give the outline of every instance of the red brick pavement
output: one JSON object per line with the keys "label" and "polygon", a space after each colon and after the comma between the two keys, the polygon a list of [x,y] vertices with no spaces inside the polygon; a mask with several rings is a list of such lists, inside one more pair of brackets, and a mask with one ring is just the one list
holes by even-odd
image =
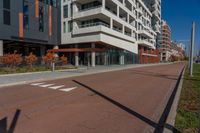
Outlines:
{"label": "red brick pavement", "polygon": [[[155,66],[149,67],[130,69],[84,76],[48,81],[44,84],[66,85],[63,88],[78,87],[70,92],[64,92],[59,90],[53,90],[46,87],[33,86],[29,84],[2,88],[0,88],[0,128],[0,132],[3,127],[3,118],[7,118],[7,130],[9,130],[12,122],[15,121],[13,125],[14,133],[140,133],[147,129],[153,128],[158,121],[163,111],[167,101],[177,81],[179,75],[185,63],[175,63],[177,64]],[[18,119],[13,119],[17,109],[21,110],[20,111]],[[78,81],[81,84],[78,84],[72,80]]]}

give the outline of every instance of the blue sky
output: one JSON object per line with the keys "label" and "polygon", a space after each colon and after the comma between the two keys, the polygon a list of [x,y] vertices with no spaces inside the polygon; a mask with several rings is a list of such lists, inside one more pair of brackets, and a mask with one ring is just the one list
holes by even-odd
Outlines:
{"label": "blue sky", "polygon": [[195,45],[196,49],[199,49],[200,47],[200,0],[162,0],[162,19],[166,20],[170,26],[172,31],[172,39],[175,40],[187,40],[191,38],[191,31],[192,21],[194,21],[196,22],[196,26]]}

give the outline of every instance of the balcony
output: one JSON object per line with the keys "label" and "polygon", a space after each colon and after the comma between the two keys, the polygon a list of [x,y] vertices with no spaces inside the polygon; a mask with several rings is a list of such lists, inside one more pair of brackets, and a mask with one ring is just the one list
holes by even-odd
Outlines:
{"label": "balcony", "polygon": [[138,45],[140,45],[148,47],[155,49],[154,43],[153,43],[148,40],[139,40],[137,41]]}
{"label": "balcony", "polygon": [[81,28],[89,27],[98,26],[104,26],[109,28],[110,26],[108,24],[101,22],[95,22],[97,23],[92,23],[81,25],[78,26]]}
{"label": "balcony", "polygon": [[146,37],[153,39],[154,37],[153,36],[149,31],[145,30],[138,30],[138,34],[140,34]]}

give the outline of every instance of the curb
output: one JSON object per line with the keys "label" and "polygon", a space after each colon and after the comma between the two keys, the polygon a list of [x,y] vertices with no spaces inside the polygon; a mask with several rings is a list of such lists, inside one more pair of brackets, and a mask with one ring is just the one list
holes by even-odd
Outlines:
{"label": "curb", "polygon": [[181,79],[179,84],[178,87],[176,95],[171,108],[169,114],[167,118],[163,132],[164,133],[173,133],[175,129],[174,127],[175,123],[175,122],[177,111],[178,106],[180,97],[181,95],[182,88],[184,76],[185,71],[186,67],[185,67],[181,76]]}

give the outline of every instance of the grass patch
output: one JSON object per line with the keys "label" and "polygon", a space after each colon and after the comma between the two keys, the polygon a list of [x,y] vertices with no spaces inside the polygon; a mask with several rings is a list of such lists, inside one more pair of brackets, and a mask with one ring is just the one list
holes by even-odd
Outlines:
{"label": "grass patch", "polygon": [[186,70],[184,76],[183,86],[179,103],[177,113],[175,125],[175,127],[183,133],[196,133],[198,132],[199,120],[200,101],[200,64],[194,64],[194,71],[193,75],[195,75],[191,78],[189,75],[189,72],[188,67]]}
{"label": "grass patch", "polygon": [[[0,74],[7,74],[20,73],[35,72],[50,71],[51,71],[51,69],[45,66],[34,66],[31,68],[27,66],[21,66],[19,67],[14,68],[4,67],[0,67]],[[77,69],[77,67],[71,66],[56,66],[55,69],[58,70],[73,69]]]}

